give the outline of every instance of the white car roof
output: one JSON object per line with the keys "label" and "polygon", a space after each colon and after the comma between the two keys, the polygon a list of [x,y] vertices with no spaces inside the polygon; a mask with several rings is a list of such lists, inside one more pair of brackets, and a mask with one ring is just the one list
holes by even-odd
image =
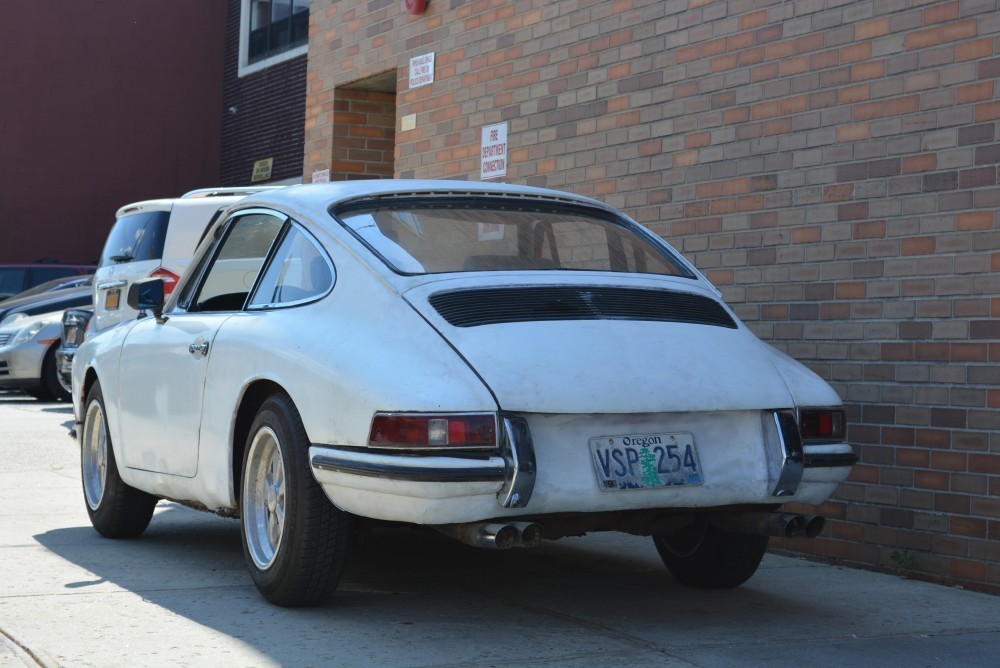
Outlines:
{"label": "white car roof", "polygon": [[266,191],[280,189],[282,186],[260,186],[256,187],[228,187],[206,188],[189,191],[178,198],[163,198],[139,201],[122,206],[116,213],[116,219],[126,215],[144,211],[170,211],[176,203],[194,200],[194,207],[211,207],[213,202],[219,208],[240,200],[248,195]]}
{"label": "white car roof", "polygon": [[369,196],[440,194],[460,195],[497,194],[549,199],[557,201],[585,203],[611,210],[603,202],[566,192],[534,187],[500,183],[446,180],[407,180],[383,179],[379,180],[360,180],[290,186],[249,196],[240,201],[240,209],[255,206],[278,206],[299,217],[303,214],[317,221],[323,221],[330,206]]}

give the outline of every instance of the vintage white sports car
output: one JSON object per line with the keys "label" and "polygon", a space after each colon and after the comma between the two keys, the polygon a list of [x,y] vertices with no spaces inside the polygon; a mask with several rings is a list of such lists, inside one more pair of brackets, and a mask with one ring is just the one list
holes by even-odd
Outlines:
{"label": "vintage white sports car", "polygon": [[133,537],[145,530],[158,498],[240,518],[247,564],[259,592],[278,605],[311,605],[328,599],[338,583],[355,516],[429,526],[472,545],[496,548],[536,546],[541,540],[612,529],[652,537],[669,571],[682,583],[705,588],[737,587],[756,571],[771,535],[817,535],[824,519],[781,513],[782,502],[822,503],[855,463],[838,394],[811,371],[757,339],[722,302],[716,289],[664,241],[601,202],[555,191],[491,183],[385,180],[290,187],[246,198],[209,230],[185,276],[165,305],[161,280],[149,278],[129,290],[130,305],[145,312],[85,342],[75,356],[72,387],[81,436],[83,487],[92,524],[106,537]]}

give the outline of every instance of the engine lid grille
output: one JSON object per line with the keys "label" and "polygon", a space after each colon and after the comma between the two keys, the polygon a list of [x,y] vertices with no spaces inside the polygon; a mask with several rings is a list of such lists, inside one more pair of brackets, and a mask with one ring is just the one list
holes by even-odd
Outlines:
{"label": "engine lid grille", "polygon": [[624,320],[670,322],[717,326],[736,329],[737,324],[721,304],[708,297],[682,292],[638,288],[562,286],[468,289],[432,294],[428,301],[449,324],[460,327],[519,322],[577,320]]}

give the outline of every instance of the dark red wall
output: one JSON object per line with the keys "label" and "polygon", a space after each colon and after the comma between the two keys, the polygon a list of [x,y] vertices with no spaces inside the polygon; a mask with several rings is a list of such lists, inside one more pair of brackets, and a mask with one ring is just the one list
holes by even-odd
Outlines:
{"label": "dark red wall", "polygon": [[190,189],[219,183],[223,69],[227,5],[223,0],[207,0],[66,2],[59,0],[6,3],[3,10],[3,56],[0,60],[0,263],[52,258],[71,263],[97,259],[117,207],[141,199],[176,196]]}

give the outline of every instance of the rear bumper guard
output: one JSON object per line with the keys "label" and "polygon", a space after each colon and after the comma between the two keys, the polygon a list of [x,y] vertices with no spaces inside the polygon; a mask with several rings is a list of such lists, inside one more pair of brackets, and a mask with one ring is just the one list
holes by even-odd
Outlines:
{"label": "rear bumper guard", "polygon": [[793,496],[797,491],[807,469],[825,469],[851,467],[857,462],[857,458],[847,443],[827,443],[817,444],[803,443],[799,431],[795,413],[790,410],[766,411],[762,416],[765,439],[768,455],[770,477],[773,483],[771,495],[777,497]]}

